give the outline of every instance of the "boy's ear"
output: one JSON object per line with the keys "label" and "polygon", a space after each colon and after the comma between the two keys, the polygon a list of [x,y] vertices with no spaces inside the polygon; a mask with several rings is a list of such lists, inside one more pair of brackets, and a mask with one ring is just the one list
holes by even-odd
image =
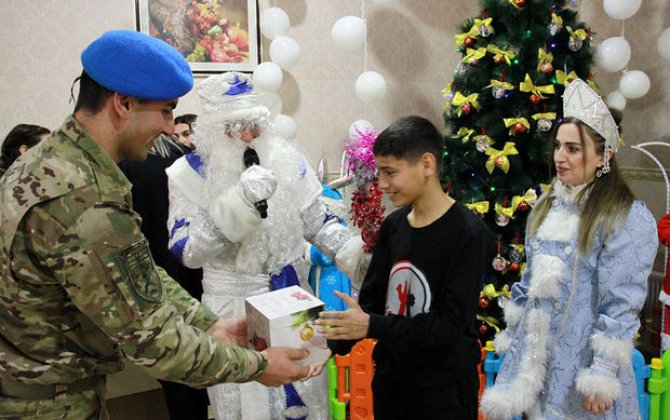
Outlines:
{"label": "boy's ear", "polygon": [[431,176],[435,174],[437,167],[437,163],[435,157],[432,153],[426,152],[421,155],[421,163],[423,167],[426,172],[426,175]]}

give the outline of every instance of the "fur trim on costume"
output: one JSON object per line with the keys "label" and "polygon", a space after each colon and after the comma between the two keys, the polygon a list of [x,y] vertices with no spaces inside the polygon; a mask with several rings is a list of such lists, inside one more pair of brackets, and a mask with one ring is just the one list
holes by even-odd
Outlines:
{"label": "fur trim on costume", "polygon": [[579,214],[578,214],[567,209],[559,209],[561,210],[549,212],[537,231],[537,239],[547,241],[552,241],[567,242],[576,236],[580,221]]}
{"label": "fur trim on costume", "polygon": [[203,206],[204,188],[204,180],[189,164],[186,158],[182,157],[178,159],[169,167],[165,171],[169,178],[176,184],[186,197],[187,199],[200,206]]}
{"label": "fur trim on costume", "polygon": [[588,185],[586,184],[582,184],[574,187],[566,184],[556,179],[553,185],[552,196],[558,199],[572,203],[577,203],[577,197],[582,190]]}
{"label": "fur trim on costume", "polygon": [[512,327],[517,325],[521,319],[523,312],[523,307],[517,304],[510,300],[509,300],[505,306],[503,310],[504,314],[504,319],[508,327]]}
{"label": "fur trim on costume", "polygon": [[621,395],[621,384],[618,378],[614,377],[610,377],[591,374],[588,369],[581,369],[576,378],[576,389],[584,395],[590,396],[592,397],[597,395],[607,402],[612,402]]}
{"label": "fur trim on costume", "polygon": [[494,348],[496,353],[500,355],[506,354],[512,342],[512,338],[506,329],[496,334],[494,340]]}
{"label": "fur trim on costume", "polygon": [[246,203],[240,196],[235,186],[233,186],[216,199],[208,209],[210,216],[223,235],[233,243],[238,243],[252,232],[258,228],[262,221],[255,208]]}
{"label": "fur trim on costume", "polygon": [[536,403],[539,394],[543,388],[546,371],[547,354],[546,343],[548,338],[550,319],[550,315],[538,309],[531,309],[528,314],[522,327],[526,329],[526,336],[523,344],[526,353],[520,363],[518,375],[511,382],[503,384],[497,384],[485,391],[481,400],[480,407],[483,414],[490,420],[501,419],[509,419],[516,415],[520,415],[533,407]]}
{"label": "fur trim on costume", "polygon": [[663,304],[667,306],[670,306],[670,295],[666,294],[662,289],[659,294],[659,301]]}
{"label": "fur trim on costume", "polygon": [[614,362],[618,364],[619,367],[630,365],[632,358],[632,353],[633,345],[632,341],[624,341],[606,336],[603,334],[599,333],[593,335],[591,338],[591,344],[595,355]]}
{"label": "fur trim on costume", "polygon": [[532,263],[531,270],[532,275],[528,293],[529,298],[555,298],[559,293],[559,284],[565,265],[563,261],[557,257],[545,255],[537,255]]}

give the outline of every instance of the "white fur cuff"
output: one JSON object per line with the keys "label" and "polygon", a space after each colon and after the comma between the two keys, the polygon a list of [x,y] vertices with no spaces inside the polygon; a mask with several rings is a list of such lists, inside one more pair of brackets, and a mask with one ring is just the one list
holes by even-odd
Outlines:
{"label": "white fur cuff", "polygon": [[590,397],[599,396],[606,402],[610,403],[620,396],[621,392],[621,384],[617,377],[613,377],[603,376],[592,374],[589,369],[582,369],[578,374],[576,380],[576,388],[582,394]]}
{"label": "white fur cuff", "polygon": [[595,357],[606,359],[618,364],[618,367],[630,365],[632,358],[633,343],[630,341],[624,341],[606,336],[600,333],[592,335],[591,340],[591,344]]}
{"label": "white fur cuff", "polygon": [[659,301],[665,305],[668,306],[670,306],[670,296],[667,294],[666,294],[662,289],[659,294]]}
{"label": "white fur cuff", "polygon": [[335,262],[338,269],[347,276],[349,277],[354,288],[360,289],[370,261],[366,261],[365,254],[363,250],[364,243],[360,235],[353,235],[348,241],[344,243],[335,256]]}
{"label": "white fur cuff", "polygon": [[255,208],[247,204],[238,194],[235,187],[231,187],[224,194],[216,199],[209,207],[209,213],[212,220],[224,236],[233,243],[238,243],[257,228],[260,224],[262,220]]}

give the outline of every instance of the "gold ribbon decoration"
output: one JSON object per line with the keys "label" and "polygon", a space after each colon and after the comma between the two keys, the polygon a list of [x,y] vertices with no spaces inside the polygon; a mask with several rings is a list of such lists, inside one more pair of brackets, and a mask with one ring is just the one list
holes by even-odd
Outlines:
{"label": "gold ribbon decoration", "polygon": [[552,12],[551,15],[551,22],[555,25],[562,28],[563,26],[563,19],[558,15],[554,12]]}
{"label": "gold ribbon decoration", "polygon": [[479,215],[482,215],[488,213],[490,208],[490,203],[487,201],[479,201],[481,202],[469,203],[465,203],[465,206]]}
{"label": "gold ribbon decoration", "polygon": [[510,219],[514,219],[515,218],[514,214],[515,210],[515,208],[509,207],[503,207],[500,203],[496,203],[495,207],[495,211],[497,214],[501,214],[506,216],[510,218]]}
{"label": "gold ribbon decoration", "polygon": [[477,314],[476,317],[478,320],[484,322],[491,327],[494,328],[494,329],[497,334],[500,330],[500,328],[498,325],[498,320],[495,318],[491,316],[484,316]]}
{"label": "gold ribbon decoration", "polygon": [[482,36],[480,29],[483,25],[488,31],[488,34],[491,35],[495,34],[495,31],[492,25],[492,20],[494,20],[490,17],[482,20],[476,17],[472,26],[468,33],[475,33]]}
{"label": "gold ribbon decoration", "polygon": [[588,36],[588,34],[586,30],[582,29],[573,30],[570,26],[565,26],[568,31],[570,35],[570,40],[572,40],[576,38],[578,38],[582,41],[586,40]]}
{"label": "gold ribbon decoration", "polygon": [[530,188],[526,192],[523,196],[514,196],[512,199],[512,207],[515,212],[521,202],[526,202],[530,207],[534,207],[537,200],[537,194],[534,189]]}
{"label": "gold ribbon decoration", "polygon": [[500,290],[496,290],[494,284],[486,284],[480,292],[480,297],[485,297],[491,300],[495,299],[500,296],[511,297],[510,286],[506,284]]}
{"label": "gold ribbon decoration", "polygon": [[515,57],[515,53],[509,51],[503,50],[493,44],[489,44],[487,48],[488,51],[493,54],[494,62],[495,60],[498,64],[503,58],[507,64],[507,65],[511,65],[511,60]]}
{"label": "gold ribbon decoration", "polygon": [[566,74],[565,72],[561,70],[557,70],[556,73],[556,79],[558,83],[563,85],[566,86],[571,82],[577,79],[578,77],[575,71],[571,71],[571,72]]}
{"label": "gold ribbon decoration", "polygon": [[487,49],[484,47],[483,47],[476,49],[468,48],[466,49],[466,53],[463,59],[462,58],[462,62],[467,62],[468,64],[472,64],[472,63],[481,59],[486,56]]}
{"label": "gold ribbon decoration", "polygon": [[455,44],[457,49],[464,45],[465,41],[467,38],[471,38],[475,39],[479,38],[479,31],[477,26],[473,25],[468,32],[457,34],[454,36]]}
{"label": "gold ribbon decoration", "polygon": [[459,92],[456,92],[452,100],[452,105],[457,107],[457,115],[460,117],[463,111],[463,107],[465,104],[469,104],[477,110],[481,109],[478,100],[479,94],[475,93],[465,96]]}
{"label": "gold ribbon decoration", "polygon": [[453,135],[452,138],[456,139],[460,138],[464,144],[470,140],[471,136],[475,134],[477,132],[473,129],[464,127],[462,127],[458,130],[457,134]]}
{"label": "gold ribbon decoration", "polygon": [[538,60],[537,71],[541,71],[542,66],[546,65],[547,64],[551,64],[553,61],[553,54],[544,50],[543,48],[539,48],[538,51]]}
{"label": "gold ribbon decoration", "polygon": [[538,96],[542,99],[546,99],[543,93],[550,94],[555,94],[554,85],[547,85],[535,86],[529,74],[526,74],[525,77],[524,82],[521,82],[519,87],[520,91],[524,92],[528,92],[534,94]]}
{"label": "gold ribbon decoration", "polygon": [[486,149],[485,154],[489,156],[489,158],[486,163],[485,166],[490,175],[496,167],[499,167],[503,172],[507,174],[509,170],[510,164],[508,156],[513,155],[517,155],[518,153],[514,142],[506,142],[504,146],[503,150],[498,150],[490,147]]}
{"label": "gold ribbon decoration", "polygon": [[524,255],[525,251],[525,246],[522,244],[510,244],[509,246],[518,252],[519,254]]}
{"label": "gold ribbon decoration", "polygon": [[514,6],[517,10],[521,10],[525,4],[525,1],[523,0],[508,0],[509,3]]}
{"label": "gold ribbon decoration", "polygon": [[539,183],[540,187],[542,194],[543,194],[550,190],[552,186],[552,185],[550,182],[549,184]]}
{"label": "gold ribbon decoration", "polygon": [[530,124],[526,118],[520,117],[522,118],[507,118],[503,119],[505,126],[509,128],[508,134],[510,135],[514,135],[518,134],[515,128],[516,124],[522,124],[525,128],[526,130],[530,129]]}
{"label": "gold ribbon decoration", "polygon": [[493,88],[497,86],[501,86],[506,90],[512,90],[514,89],[514,85],[508,82],[501,81],[490,79],[490,84],[484,87],[483,89],[489,88]]}
{"label": "gold ribbon decoration", "polygon": [[532,118],[537,121],[537,120],[542,119],[554,120],[557,118],[557,114],[554,112],[549,112],[547,113],[537,113],[532,115]]}

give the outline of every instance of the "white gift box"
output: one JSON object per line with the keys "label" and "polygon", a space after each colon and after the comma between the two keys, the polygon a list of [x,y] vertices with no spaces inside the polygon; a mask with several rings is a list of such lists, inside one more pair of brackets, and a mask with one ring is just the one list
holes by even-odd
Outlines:
{"label": "white gift box", "polygon": [[313,296],[298,285],[285,288],[246,298],[245,303],[247,327],[250,348],[260,351],[268,347],[275,347],[306,348],[309,352],[309,357],[296,362],[301,365],[318,364],[325,362],[330,354],[326,344],[326,338],[317,332],[319,327],[313,323],[319,317],[319,313],[324,310],[324,302]]}

